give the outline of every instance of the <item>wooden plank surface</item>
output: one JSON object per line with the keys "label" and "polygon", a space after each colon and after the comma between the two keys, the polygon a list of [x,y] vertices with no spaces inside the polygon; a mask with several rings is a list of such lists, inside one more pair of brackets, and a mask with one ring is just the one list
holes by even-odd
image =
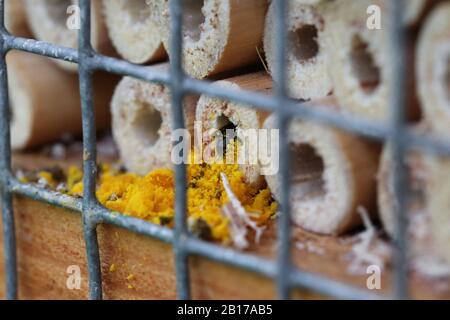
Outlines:
{"label": "wooden plank surface", "polygon": [[[14,203],[16,219],[19,273],[19,289],[20,299],[87,299],[87,273],[85,249],[81,224],[81,218],[79,214],[23,198],[16,198]],[[98,230],[103,277],[104,295],[106,299],[172,299],[176,298],[174,265],[172,249],[168,244],[112,226],[102,225]],[[193,298],[198,299],[269,299],[275,297],[275,287],[272,281],[246,271],[216,263],[203,258],[191,257],[190,266]],[[366,288],[367,274],[357,275],[349,272],[351,245],[348,240],[349,236],[340,238],[320,236],[296,229],[293,238],[293,242],[305,245],[315,250],[303,250],[293,245],[293,257],[295,265],[304,270],[312,272],[362,288]],[[448,279],[431,281],[413,272],[410,277],[412,293],[415,298],[425,298],[450,299],[450,294]],[[265,233],[260,244],[251,246],[250,252],[272,260],[276,255],[276,222],[273,222]],[[26,155],[15,155],[15,164],[26,167],[50,166],[50,161],[46,156]],[[82,279],[80,291],[68,289],[66,283],[69,276],[67,269],[74,265],[80,267]],[[3,246],[0,245],[0,297],[4,297],[4,281]],[[389,266],[382,274],[382,292],[387,293],[390,287],[391,271]],[[319,298],[320,296],[305,290],[296,290],[294,294],[295,298]],[[64,167],[71,163],[79,163],[80,159],[71,158],[63,163]],[[55,165],[60,161],[51,160]]]}

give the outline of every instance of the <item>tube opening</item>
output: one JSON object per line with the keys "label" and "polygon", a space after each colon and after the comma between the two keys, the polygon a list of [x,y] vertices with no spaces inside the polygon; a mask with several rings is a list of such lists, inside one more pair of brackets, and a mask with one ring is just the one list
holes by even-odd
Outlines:
{"label": "tube opening", "polygon": [[292,52],[300,63],[305,63],[315,58],[319,53],[320,49],[318,41],[318,28],[314,25],[304,25],[296,30],[289,32],[289,38]]}
{"label": "tube opening", "polygon": [[56,24],[65,26],[68,16],[67,11],[68,7],[75,3],[71,0],[47,0],[49,1],[44,1],[46,10],[47,10],[50,17]]}
{"label": "tube opening", "polygon": [[146,0],[127,0],[124,9],[130,16],[132,20],[141,22],[146,20],[148,18],[149,14],[149,7]]}
{"label": "tube opening", "polygon": [[204,1],[196,0],[186,0],[182,3],[184,4],[183,20],[184,18],[184,31],[185,35],[191,38],[195,42],[200,41],[202,31],[202,27],[205,21],[205,17],[202,11],[204,5]]}
{"label": "tube opening", "polygon": [[310,144],[291,144],[290,147],[291,151],[292,167],[291,166],[292,174],[291,173],[292,180],[293,194],[299,195],[304,200],[309,200],[324,197],[326,193],[324,177],[325,166],[324,161],[315,148],[315,147]]}
{"label": "tube opening", "polygon": [[152,146],[158,141],[159,137],[159,132],[162,125],[162,118],[161,113],[149,106],[144,104],[142,108],[138,114],[135,118],[133,125],[134,131],[138,139],[148,146]]}
{"label": "tube opening", "polygon": [[222,114],[216,120],[216,128],[220,130],[224,136],[227,132],[227,130],[236,130],[237,126],[226,116]]}
{"label": "tube opening", "polygon": [[373,56],[369,49],[368,45],[359,35],[355,35],[352,40],[352,45],[350,53],[350,61],[352,69],[353,74],[358,80],[361,88],[365,93],[370,94],[374,92],[378,87],[380,83],[381,75],[380,68],[376,64]]}
{"label": "tube opening", "polygon": [[221,155],[225,155],[227,151],[227,146],[228,148],[227,142],[233,141],[236,137],[236,131],[237,127],[229,118],[222,114],[216,120],[216,129],[220,130],[221,135],[220,139],[217,139],[217,152],[223,154]]}

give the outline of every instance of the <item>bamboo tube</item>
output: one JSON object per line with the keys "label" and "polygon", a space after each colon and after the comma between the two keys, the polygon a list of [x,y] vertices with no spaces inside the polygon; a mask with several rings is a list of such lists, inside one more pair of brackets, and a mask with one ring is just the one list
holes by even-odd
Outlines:
{"label": "bamboo tube", "polygon": [[[408,0],[403,12],[405,23],[405,25],[409,27],[414,26],[419,22],[426,11],[426,9],[432,6],[432,4],[441,0]],[[327,2],[331,2],[334,0],[293,0],[291,1],[297,4],[308,5],[315,5],[322,4]]]}
{"label": "bamboo tube", "polygon": [[[214,130],[234,129],[236,133],[240,130],[254,129],[259,130],[262,126],[264,121],[267,117],[268,113],[259,111],[249,106],[238,103],[225,101],[204,95],[199,98],[196,113],[196,122],[201,124],[202,140],[202,144],[204,152],[204,156],[214,158],[216,149],[207,147],[214,141]],[[249,90],[264,93],[270,92],[272,88],[272,81],[266,73],[259,72],[216,82],[225,88],[229,88],[239,90]],[[261,187],[264,183],[264,179],[261,175],[260,171],[260,167],[257,160],[253,164],[250,160],[243,163],[239,163],[241,169],[244,173],[246,178],[246,182],[256,187]],[[242,147],[257,148],[253,145],[244,145]],[[247,153],[248,149],[239,150]],[[225,145],[227,152],[230,152],[229,148]]]}
{"label": "bamboo tube", "polygon": [[[410,191],[407,206],[407,215],[409,224],[407,234],[409,245],[409,256],[413,268],[422,274],[432,278],[438,278],[450,275],[450,265],[446,263],[441,254],[435,238],[437,234],[437,227],[433,225],[432,210],[440,201],[435,199],[442,192],[431,191],[432,172],[438,167],[431,163],[430,157],[418,152],[408,154],[405,160],[408,178],[408,182]],[[393,191],[392,172],[392,162],[390,149],[387,145],[383,152],[378,175],[378,183],[377,187],[379,212],[384,228],[390,237],[395,238],[395,217],[393,211],[397,203],[394,199]]]}
{"label": "bamboo tube", "polygon": [[24,4],[22,0],[5,0],[5,25],[8,31],[13,35],[17,36],[26,37],[30,36],[30,31],[28,27],[27,22]]}
{"label": "bamboo tube", "polygon": [[[69,17],[78,13],[74,12],[68,13],[68,10],[71,5],[78,5],[78,0],[25,0],[26,10],[29,24],[32,31],[37,39],[70,48],[78,48],[78,30],[69,28],[67,24]],[[108,37],[106,26],[103,19],[102,6],[101,0],[93,0],[91,3],[91,42],[94,49],[103,54],[110,54],[114,53],[111,43]],[[77,70],[78,65],[58,60],[56,60],[59,65],[68,70],[73,71]]]}
{"label": "bamboo tube", "polygon": [[[335,0],[327,7],[325,15],[329,25],[325,30],[326,45],[328,56],[330,74],[333,81],[335,94],[340,106],[347,112],[366,118],[378,121],[385,121],[390,115],[390,100],[395,59],[392,58],[389,48],[389,37],[392,27],[392,23],[388,9],[389,2],[385,0]],[[415,97],[414,70],[410,69],[407,78],[407,85],[410,93],[407,98],[407,116],[412,120],[417,118],[419,114],[419,107]],[[370,30],[367,25],[368,17],[367,8],[376,4],[381,10],[380,14],[381,30]],[[406,65],[413,65],[414,49],[408,50],[410,62]],[[412,46],[413,35],[409,37]]]}
{"label": "bamboo tube", "polygon": [[428,8],[432,5],[435,0],[408,0],[403,15],[404,13],[404,20],[405,24],[409,27],[414,27],[418,25]]}
{"label": "bamboo tube", "polygon": [[450,120],[450,3],[444,2],[435,8],[426,21],[424,26],[421,31],[417,52],[417,58],[416,63],[418,70],[418,79],[417,86],[424,113],[425,118],[436,133],[441,134],[450,135],[448,127]]}
{"label": "bamboo tube", "polygon": [[446,263],[448,269],[450,269],[450,163],[449,159],[441,159],[435,158],[431,160],[433,165],[431,172],[429,198],[430,196],[431,226],[431,232],[435,246],[435,249],[440,258],[442,258]]}
{"label": "bamboo tube", "polygon": [[[375,178],[379,155],[378,147],[360,137],[339,130],[297,120],[291,123],[289,130],[289,141],[291,152],[291,193],[290,197],[292,218],[296,225],[310,231],[325,234],[339,235],[360,224],[361,220],[358,211],[358,207],[365,207],[372,215],[375,211]],[[277,201],[281,199],[281,188],[278,175],[266,176],[267,182]],[[267,119],[264,127],[268,129],[277,129],[276,117],[272,116]]]}
{"label": "bamboo tube", "polygon": [[[201,79],[205,77],[256,63],[259,59],[258,50],[262,42],[267,4],[267,0],[202,0],[185,0],[184,5],[184,18],[185,24],[183,37],[184,41],[183,59],[185,72],[193,77]],[[168,0],[149,0],[157,9],[161,19],[160,24],[163,42],[167,52],[169,51],[170,18]]]}
{"label": "bamboo tube", "polygon": [[121,56],[131,62],[141,64],[163,60],[166,54],[162,44],[162,39],[155,20],[155,15],[152,11],[146,0],[103,0],[103,4],[106,24],[109,32],[109,35],[116,49]]}
{"label": "bamboo tube", "polygon": [[[129,171],[144,175],[155,169],[162,168],[172,168],[173,164],[171,157],[172,145],[172,120],[171,101],[169,89],[163,85],[144,82],[130,77],[124,77],[116,89],[111,103],[112,123],[113,135],[118,146],[122,161]],[[195,108],[198,98],[193,96],[188,96],[185,101],[185,125],[191,131],[194,120]],[[148,68],[167,68],[166,64]]]}
{"label": "bamboo tube", "polygon": [[[77,135],[82,132],[79,84],[77,75],[68,73],[60,69],[46,58],[26,53],[13,51],[7,55],[8,73],[11,109],[12,113],[11,119],[11,142],[13,150],[20,150],[56,140],[67,134]],[[96,122],[99,129],[108,127],[110,119],[108,109],[109,94],[113,85],[111,77],[97,77],[94,83],[96,114]]]}
{"label": "bamboo tube", "polygon": [[[294,98],[307,100],[312,99],[322,98],[331,93],[333,88],[331,79],[327,70],[327,56],[325,51],[323,35],[327,23],[322,13],[323,9],[327,2],[319,0],[312,1],[304,0],[298,0],[290,3],[287,23],[289,43],[287,58],[287,77],[289,85],[289,95]],[[276,23],[274,1],[269,8],[266,20],[264,40],[264,47],[269,70],[273,75],[276,71],[276,54],[274,46],[276,37]]]}

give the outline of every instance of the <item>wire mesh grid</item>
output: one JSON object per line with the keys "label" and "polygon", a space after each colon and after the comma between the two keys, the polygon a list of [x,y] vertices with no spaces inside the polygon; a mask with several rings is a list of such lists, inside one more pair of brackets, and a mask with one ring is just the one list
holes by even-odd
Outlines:
{"label": "wire mesh grid", "polygon": [[[80,0],[81,20],[78,49],[65,48],[52,44],[10,35],[4,25],[5,0],[0,1],[0,174],[7,299],[18,299],[18,282],[14,216],[12,203],[13,195],[19,195],[81,213],[87,253],[89,280],[89,299],[102,299],[102,279],[96,229],[99,224],[106,223],[173,244],[178,299],[190,299],[190,288],[188,256],[195,255],[248,270],[275,280],[277,284],[278,298],[288,299],[293,288],[303,288],[336,298],[351,299],[372,299],[381,297],[348,285],[297,269],[291,263],[291,252],[289,206],[289,152],[287,140],[287,129],[291,118],[300,118],[332,126],[382,141],[389,141],[393,151],[394,173],[394,193],[399,204],[396,208],[396,236],[394,240],[395,269],[393,291],[387,298],[408,299],[406,220],[405,205],[407,197],[407,187],[402,159],[406,150],[415,149],[441,154],[450,155],[450,146],[443,141],[410,132],[404,124],[405,96],[405,40],[401,16],[401,0],[391,1],[394,27],[390,37],[390,50],[395,63],[391,123],[377,124],[357,117],[340,115],[321,109],[312,109],[288,98],[286,93],[285,62],[287,37],[285,18],[288,0],[275,0],[278,23],[276,40],[277,56],[276,90],[274,96],[270,98],[254,92],[239,92],[221,87],[209,82],[192,79],[185,75],[182,68],[182,21],[183,7],[182,0],[170,0],[171,20],[171,72],[159,72],[118,59],[101,55],[93,50],[90,42],[91,18],[90,0]],[[273,261],[203,241],[190,235],[186,223],[186,169],[183,164],[175,166],[176,178],[175,225],[173,230],[112,212],[103,207],[96,198],[95,193],[97,170],[95,113],[93,107],[92,74],[96,69],[145,81],[165,84],[171,87],[174,129],[184,128],[182,102],[185,95],[189,93],[204,94],[227,100],[243,103],[278,115],[280,132],[280,158],[285,160],[280,169],[282,191],[281,212],[278,225],[279,247],[277,260]],[[34,186],[20,183],[11,172],[10,119],[6,55],[11,50],[18,50],[78,64],[82,108],[83,140],[84,194],[81,200]]]}

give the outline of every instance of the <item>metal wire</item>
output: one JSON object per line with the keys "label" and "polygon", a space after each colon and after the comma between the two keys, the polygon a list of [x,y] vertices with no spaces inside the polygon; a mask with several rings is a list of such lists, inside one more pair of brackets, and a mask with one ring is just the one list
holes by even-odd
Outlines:
{"label": "metal wire", "polygon": [[275,41],[277,65],[276,63],[275,83],[275,96],[277,100],[277,109],[276,114],[278,119],[280,155],[280,159],[283,159],[283,164],[280,168],[280,176],[281,196],[280,203],[281,207],[278,225],[278,241],[277,282],[277,288],[279,299],[289,299],[291,286],[289,277],[290,277],[292,267],[291,262],[291,240],[290,197],[290,151],[287,137],[288,133],[289,117],[285,110],[285,102],[287,101],[286,80],[287,33],[284,31],[287,30],[286,18],[287,14],[287,0],[280,0],[275,3],[275,10],[278,23],[276,25],[276,32],[278,36]]}
{"label": "metal wire", "polygon": [[81,27],[78,44],[79,49],[79,60],[78,64],[82,113],[83,140],[84,144],[83,155],[83,202],[82,211],[84,238],[85,238],[89,280],[89,295],[90,299],[102,299],[102,284],[101,275],[100,256],[96,229],[97,225],[93,217],[93,209],[97,206],[97,201],[95,192],[96,188],[97,166],[96,139],[95,110],[93,106],[92,81],[92,71],[90,60],[93,54],[93,50],[91,46],[91,9],[89,0],[80,0]]}
{"label": "metal wire", "polygon": [[391,55],[394,61],[393,84],[392,92],[391,107],[392,112],[391,117],[391,134],[390,138],[392,165],[393,196],[397,200],[394,206],[395,226],[396,230],[394,242],[395,259],[394,290],[397,298],[402,299],[408,298],[408,289],[407,242],[407,234],[408,220],[406,214],[406,204],[408,193],[408,185],[406,179],[406,168],[404,159],[405,151],[403,136],[404,129],[406,125],[406,96],[405,92],[406,88],[405,75],[406,70],[405,61],[405,37],[402,31],[403,26],[402,5],[403,0],[399,0],[390,3],[391,21],[393,21],[393,32],[390,38],[390,45]]}
{"label": "metal wire", "polygon": [[[176,282],[178,295],[179,299],[185,300],[190,298],[189,274],[188,256],[184,245],[188,236],[188,232],[186,219],[187,205],[187,177],[185,164],[182,163],[175,166],[175,176],[176,188],[175,193],[176,197],[175,206],[175,224],[174,243],[173,245],[175,256]],[[182,85],[184,76],[182,65],[182,52],[183,48],[182,37],[182,14],[183,8],[180,0],[170,0],[171,18],[171,40],[170,38],[171,74],[170,80],[171,87],[173,126],[174,130],[185,128],[183,106],[184,90]]]}
{"label": "metal wire", "polygon": [[[101,70],[150,82],[157,82],[170,86],[172,99],[174,129],[184,128],[183,109],[183,97],[189,93],[204,94],[219,98],[247,104],[256,108],[277,113],[280,127],[280,155],[283,160],[290,159],[287,144],[287,134],[290,118],[300,118],[325,124],[383,141],[389,140],[392,146],[395,166],[394,187],[399,205],[396,209],[397,217],[395,298],[408,298],[406,273],[407,259],[405,203],[407,189],[402,159],[408,149],[419,149],[429,152],[450,155],[450,145],[444,141],[410,132],[404,125],[405,88],[404,37],[401,23],[397,22],[391,34],[391,48],[395,63],[394,82],[392,105],[392,120],[389,125],[379,124],[353,116],[344,116],[319,108],[309,108],[287,98],[285,72],[286,25],[285,20],[287,0],[276,0],[277,32],[277,53],[276,94],[272,98],[253,92],[239,91],[222,87],[210,82],[192,79],[184,74],[182,67],[182,0],[170,0],[171,18],[171,66],[170,73],[151,70],[122,60],[101,55],[94,51],[90,42],[90,0],[81,0],[81,26],[78,49],[71,49],[40,41],[11,36],[4,26],[4,0],[0,0],[0,178],[4,243],[7,299],[17,299],[18,295],[16,247],[12,195],[20,195],[82,214],[89,275],[89,298],[102,299],[102,281],[96,227],[102,223],[110,224],[172,244],[174,248],[178,298],[190,299],[190,287],[188,261],[189,255],[196,255],[244,269],[276,280],[279,298],[288,299],[292,288],[300,287],[338,298],[347,299],[372,299],[380,297],[344,284],[299,270],[292,266],[290,252],[289,183],[289,162],[281,166],[281,180],[283,188],[282,213],[279,219],[279,250],[276,262],[202,241],[189,235],[186,223],[186,169],[184,165],[176,165],[176,213],[174,230],[112,212],[101,206],[95,196],[96,174],[97,170],[95,116],[92,98],[92,72]],[[21,183],[14,178],[11,171],[10,121],[6,57],[8,50],[18,50],[74,63],[78,63],[82,106],[84,154],[84,196],[82,200]],[[397,0],[392,2],[394,21],[399,21],[401,2]]]}
{"label": "metal wire", "polygon": [[[7,299],[17,299],[17,260],[15,231],[14,214],[12,204],[12,194],[9,185],[9,181],[11,174],[11,152],[9,123],[10,119],[6,57],[7,49],[3,40],[0,38],[0,132],[1,136],[0,141],[0,169],[1,191],[2,217],[4,237],[5,265],[5,271],[7,275],[6,280],[6,295]],[[2,32],[5,32],[4,23],[4,4],[1,0],[0,7],[0,27]]]}

